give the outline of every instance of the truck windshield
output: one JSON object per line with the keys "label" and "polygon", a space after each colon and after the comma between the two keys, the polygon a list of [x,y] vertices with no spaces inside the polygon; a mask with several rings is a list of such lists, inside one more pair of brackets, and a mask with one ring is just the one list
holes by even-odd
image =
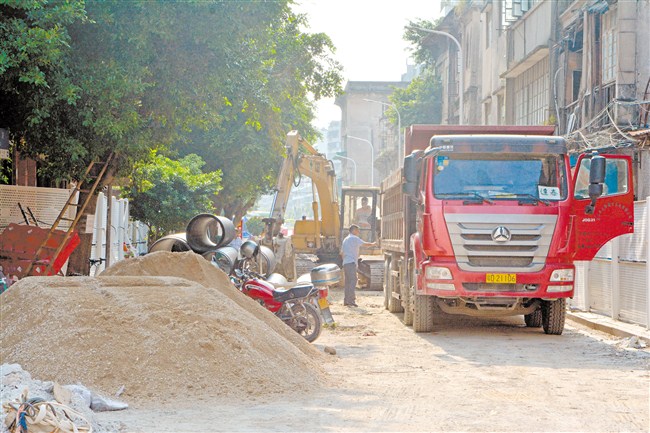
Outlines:
{"label": "truck windshield", "polygon": [[465,199],[469,195],[478,195],[488,200],[517,200],[524,202],[545,203],[567,199],[567,176],[564,155],[544,154],[488,155],[471,153],[473,154],[439,155],[434,158],[434,193],[437,199]]}

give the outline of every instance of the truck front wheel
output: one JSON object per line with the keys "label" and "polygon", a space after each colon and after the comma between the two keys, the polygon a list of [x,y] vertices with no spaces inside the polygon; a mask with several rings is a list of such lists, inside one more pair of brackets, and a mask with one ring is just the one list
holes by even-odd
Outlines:
{"label": "truck front wheel", "polygon": [[563,331],[566,313],[566,299],[562,298],[554,301],[542,301],[541,311],[542,313],[542,325],[545,333],[553,335],[561,335]]}
{"label": "truck front wheel", "polygon": [[433,329],[433,318],[434,298],[431,296],[415,294],[413,301],[414,308],[413,321],[413,328],[415,332],[431,332]]}
{"label": "truck front wheel", "polygon": [[433,329],[434,296],[421,295],[417,294],[418,288],[418,282],[415,262],[413,263],[410,285],[410,303],[413,307],[412,325],[415,332],[431,332]]}

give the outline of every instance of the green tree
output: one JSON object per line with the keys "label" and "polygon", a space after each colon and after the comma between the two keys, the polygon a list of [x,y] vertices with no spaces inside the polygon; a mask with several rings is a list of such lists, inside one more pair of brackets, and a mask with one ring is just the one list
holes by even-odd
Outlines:
{"label": "green tree", "polygon": [[[396,88],[388,99],[397,107],[401,115],[401,120],[403,125],[419,124],[439,124],[441,120],[441,102],[442,94],[439,76],[427,67],[419,76],[412,80],[406,88],[402,89]],[[397,123],[397,118],[393,109],[393,113],[389,113],[392,122]]]}
{"label": "green tree", "polygon": [[[284,136],[289,129],[299,129],[304,136],[313,140],[315,132],[309,124],[314,116],[311,100],[336,94],[341,90],[340,66],[332,60],[333,45],[326,35],[305,33],[306,19],[291,12],[289,0],[268,2],[202,1],[169,2],[160,0],[104,1],[80,1],[12,0],[0,5],[0,116],[24,155],[38,158],[41,179],[75,179],[92,159],[102,159],[109,152],[118,152],[117,175],[128,178],[141,161],[147,161],[151,150],[172,160],[196,153],[206,162],[201,171],[223,173],[220,194],[211,200],[216,210],[237,217],[273,184],[282,156]],[[26,31],[29,43],[21,41]]]}
{"label": "green tree", "polygon": [[265,228],[265,224],[262,220],[264,219],[260,217],[252,217],[247,219],[246,223],[248,231],[252,236],[260,236]]}
{"label": "green tree", "polygon": [[[79,96],[79,88],[71,81],[67,57],[71,51],[69,27],[75,23],[87,21],[83,1],[65,1],[49,4],[44,0],[5,0],[0,5],[0,127],[8,129],[14,142],[19,146],[21,151],[29,156],[39,155],[41,146],[32,150],[26,144],[29,133],[46,130],[57,131],[61,134],[56,140],[46,143],[53,148],[69,145],[72,155],[79,151],[78,146],[69,134],[65,133],[50,120],[57,115],[57,106],[66,106],[73,107]],[[68,169],[74,159],[68,159]]]}
{"label": "green tree", "polygon": [[136,164],[132,176],[131,188],[128,194],[131,198],[130,209],[132,216],[149,225],[152,233],[156,237],[175,231],[183,231],[190,219],[197,214],[212,210],[212,197],[219,192],[221,180],[220,172],[203,173],[201,169],[205,163],[198,155],[188,155],[179,160],[173,160],[152,152],[150,160]]}
{"label": "green tree", "polygon": [[[306,17],[294,14],[286,7],[281,18],[270,24],[267,34],[259,38],[261,67],[247,72],[251,75],[248,85],[227,96],[228,104],[221,110],[222,122],[217,129],[195,129],[185,144],[177,146],[181,153],[198,153],[208,162],[207,169],[222,169],[224,177],[224,188],[215,200],[215,205],[220,213],[237,220],[252,206],[260,195],[268,192],[274,185],[283,156],[286,135],[289,130],[297,129],[310,141],[317,136],[311,124],[313,117],[313,106],[311,100],[336,95],[341,91],[340,65],[331,59],[331,54],[334,50],[331,40],[324,34],[304,34],[300,29],[307,26]],[[259,89],[265,89],[261,95]],[[248,93],[251,88],[256,91]]]}

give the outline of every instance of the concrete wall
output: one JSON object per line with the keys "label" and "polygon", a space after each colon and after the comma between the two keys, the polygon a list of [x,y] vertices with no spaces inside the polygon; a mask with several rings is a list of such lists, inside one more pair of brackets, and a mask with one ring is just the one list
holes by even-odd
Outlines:
{"label": "concrete wall", "polygon": [[547,0],[537,4],[529,11],[525,14],[523,18],[513,24],[511,29],[512,39],[511,55],[509,59],[509,65],[511,66],[522,61],[532,53],[538,47],[547,45],[551,36],[552,2]]}
{"label": "concrete wall", "polygon": [[462,36],[461,45],[463,49],[463,59],[464,65],[463,76],[464,112],[462,117],[464,124],[475,125],[481,123],[482,115],[482,73],[484,69],[483,61],[484,43],[482,35],[485,31],[485,26],[481,19],[481,12],[478,7],[474,6],[467,7],[464,13],[460,20],[462,28]]}
{"label": "concrete wall", "polygon": [[[483,105],[483,115],[481,119],[481,124],[492,125],[504,123],[504,119],[500,118],[500,114],[504,111],[504,106],[499,107],[499,102],[505,94],[505,79],[500,77],[507,70],[507,34],[500,25],[500,9],[501,5],[498,1],[487,5],[482,12],[481,21],[484,25],[481,34],[481,48],[482,52],[481,71],[481,101]],[[487,26],[491,26],[490,41],[487,40],[488,36]],[[487,111],[485,103],[489,103]]]}
{"label": "concrete wall", "polygon": [[[650,95],[643,95],[650,79],[650,24],[650,0],[637,0],[636,5],[637,5],[636,12],[637,22],[635,26],[637,43],[636,48],[636,81],[637,85],[636,98],[639,100],[646,100],[650,99]],[[650,114],[648,117],[648,123],[650,123]],[[650,109],[650,106],[646,105],[646,108]]]}
{"label": "concrete wall", "polygon": [[[408,84],[407,82],[361,82],[349,81],[346,86],[344,94],[336,99],[336,104],[342,109],[341,130],[341,149],[347,152],[346,157],[355,161],[356,167],[356,184],[363,185],[377,184],[387,175],[376,162],[381,153],[397,146],[397,134],[387,134],[384,112],[385,107],[377,102],[366,101],[366,99],[387,102],[395,87],[405,88]],[[344,184],[350,185],[355,183],[353,164],[347,160],[343,160],[341,165],[345,168]],[[366,141],[371,142],[372,148]]]}
{"label": "concrete wall", "polygon": [[[619,99],[635,99],[637,86],[637,29],[648,26],[648,21],[640,21],[638,15],[642,11],[638,10],[639,2],[633,2],[619,1],[616,6],[617,8],[617,41],[618,48],[616,82],[616,97]],[[618,124],[626,124],[630,122],[634,122],[638,119],[636,107],[616,105],[615,117]],[[648,41],[647,38],[642,45],[647,45]]]}

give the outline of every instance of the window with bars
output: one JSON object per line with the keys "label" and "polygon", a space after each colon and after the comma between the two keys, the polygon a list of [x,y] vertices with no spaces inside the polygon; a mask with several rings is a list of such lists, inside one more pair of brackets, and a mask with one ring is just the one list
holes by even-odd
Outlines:
{"label": "window with bars", "polygon": [[515,78],[514,88],[515,92],[515,123],[518,125],[540,125],[545,123],[546,119],[546,114],[549,103],[549,62],[548,57],[534,65],[519,76]]}
{"label": "window with bars", "polygon": [[602,79],[603,83],[615,80],[616,76],[617,38],[616,29],[617,13],[616,9],[608,11],[602,15],[602,21],[601,30],[602,34],[601,39],[601,51]]}

